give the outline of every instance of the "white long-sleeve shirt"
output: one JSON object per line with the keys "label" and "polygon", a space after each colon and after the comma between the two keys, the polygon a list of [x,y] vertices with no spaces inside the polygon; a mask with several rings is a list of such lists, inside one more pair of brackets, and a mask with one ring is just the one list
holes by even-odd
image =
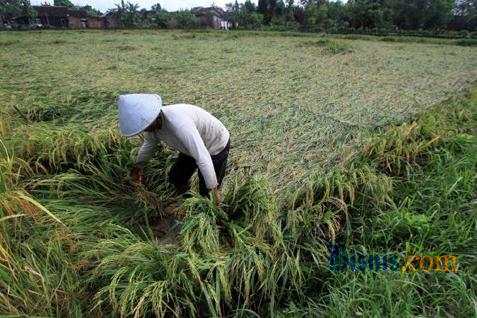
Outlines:
{"label": "white long-sleeve shirt", "polygon": [[197,106],[185,104],[176,104],[163,107],[161,111],[162,121],[161,129],[151,132],[144,132],[144,141],[139,151],[137,158],[136,163],[141,165],[151,158],[154,148],[159,141],[162,141],[170,147],[182,153],[193,157],[205,181],[207,188],[211,189],[217,186],[217,180],[211,157],[211,155],[216,155],[224,149],[228,142],[230,136],[228,131],[220,121],[208,112]]}

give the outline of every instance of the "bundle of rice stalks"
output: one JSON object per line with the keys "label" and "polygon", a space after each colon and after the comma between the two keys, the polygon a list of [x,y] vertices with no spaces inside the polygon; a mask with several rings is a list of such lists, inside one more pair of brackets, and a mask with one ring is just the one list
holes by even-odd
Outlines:
{"label": "bundle of rice stalks", "polygon": [[441,136],[437,134],[433,134],[431,138],[426,138],[422,131],[422,127],[416,122],[409,123],[398,126],[394,126],[388,130],[382,135],[371,138],[362,151],[363,155],[371,161],[376,162],[380,168],[387,173],[393,175],[401,175],[409,165],[416,164],[425,159],[426,153],[440,142]]}
{"label": "bundle of rice stalks", "polygon": [[[369,139],[366,143],[362,151],[362,157],[370,162],[375,162],[381,170],[390,175],[400,176],[404,173],[408,176],[408,171],[414,166],[422,166],[428,161],[434,149],[438,148],[442,143],[447,143],[450,149],[458,149],[462,146],[460,142],[465,142],[466,136],[472,133],[472,114],[471,110],[461,107],[451,107],[447,104],[445,110],[440,107],[434,111],[431,111],[414,122],[391,126],[382,134],[377,134]],[[453,138],[458,135],[464,138]]]}
{"label": "bundle of rice stalks", "polygon": [[26,191],[22,188],[21,179],[23,171],[30,171],[21,162],[10,156],[5,152],[0,160],[0,278],[0,289],[6,292],[0,292],[0,312],[17,313],[52,314],[56,297],[63,297],[59,282],[45,277],[51,275],[55,261],[50,262],[52,257],[58,256],[60,252],[59,247],[52,245],[48,247],[49,258],[45,258],[45,246],[33,232],[38,229],[44,230],[42,225],[49,224],[64,225],[53,213],[35,199]]}
{"label": "bundle of rice stalks", "polygon": [[287,237],[287,241],[296,244],[306,244],[310,239],[315,240],[335,240],[336,237],[340,232],[345,224],[349,222],[348,210],[342,207],[337,209],[327,209],[322,205],[318,204],[311,207],[300,207],[294,210],[289,211],[286,215],[286,224],[285,229]]}
{"label": "bundle of rice stalks", "polygon": [[13,136],[8,140],[8,144],[14,149],[15,156],[23,159],[34,165],[45,167],[41,170],[55,171],[59,169],[63,166],[69,166],[87,161],[94,161],[98,156],[102,156],[118,149],[122,148],[130,151],[132,147],[128,141],[120,136],[116,129],[103,129],[86,132],[78,126],[64,127],[60,129],[54,130],[50,127],[41,125],[34,128],[29,127],[25,127],[26,129],[17,130]]}
{"label": "bundle of rice stalks", "polygon": [[129,169],[133,163],[133,154],[126,148],[120,148],[110,153],[98,153],[94,158],[90,157],[76,164],[64,173],[53,175],[41,175],[31,186],[36,193],[52,198],[73,198],[91,204],[114,206],[135,209],[139,207],[150,210],[156,210],[161,214],[172,195],[172,189],[165,180],[167,179],[167,168],[169,164],[169,153],[158,151],[155,158],[145,168],[148,178],[142,186],[131,182]]}
{"label": "bundle of rice stalks", "polygon": [[368,165],[351,160],[345,168],[335,168],[328,174],[324,176],[318,175],[310,180],[306,185],[295,193],[287,218],[287,229],[297,237],[299,232],[334,240],[337,234],[341,232],[344,223],[348,224],[347,228],[349,229],[349,216],[350,210],[366,207],[381,206],[391,203],[392,181],[390,177],[379,173]]}
{"label": "bundle of rice stalks", "polygon": [[0,139],[0,144],[3,148],[3,153],[0,159],[0,217],[16,217],[22,215],[26,215],[34,217],[42,212],[48,215],[57,222],[62,223],[59,219],[42,205],[30,196],[23,188],[20,183],[20,178],[30,174],[32,172],[24,162],[14,157],[10,156],[2,141]]}
{"label": "bundle of rice stalks", "polygon": [[246,228],[233,224],[229,227],[233,237],[234,247],[229,251],[225,267],[231,295],[231,301],[228,301],[230,308],[252,310],[264,315],[268,314],[272,315],[278,304],[282,304],[284,299],[303,296],[302,292],[306,282],[305,273],[311,273],[309,253],[303,253],[295,246],[288,246],[288,242],[273,245],[255,236]]}
{"label": "bundle of rice stalks", "polygon": [[345,210],[356,204],[370,203],[383,204],[389,201],[389,196],[392,190],[392,180],[387,176],[379,173],[370,166],[359,162],[352,162],[344,168],[334,168],[331,172],[324,176],[318,174],[309,181],[307,185],[297,191],[291,208],[302,206],[312,207],[317,204],[333,207],[339,210]]}
{"label": "bundle of rice stalks", "polygon": [[[36,225],[32,227],[25,223],[21,232],[18,227],[11,227],[3,223],[0,227],[1,247],[1,254],[8,253],[8,259],[3,254],[0,260],[0,274],[2,278],[0,282],[0,312],[22,315],[66,315],[77,310],[80,300],[78,296],[80,281],[74,272],[70,255],[71,250],[63,244],[63,240],[58,240],[48,228]],[[4,231],[10,231],[9,235]]]}
{"label": "bundle of rice stalks", "polygon": [[[229,255],[226,266],[228,275],[229,286],[232,286],[232,299],[236,309],[242,307],[257,309],[261,305],[265,305],[269,300],[274,298],[274,293],[275,287],[267,281],[272,280],[271,273],[274,266],[273,262],[275,250],[267,243],[253,238],[245,229],[234,229],[234,238],[235,246]],[[274,279],[272,283],[277,283]]]}
{"label": "bundle of rice stalks", "polygon": [[185,250],[191,253],[197,253],[203,255],[218,253],[220,249],[220,236],[217,221],[220,220],[222,224],[226,216],[211,200],[200,197],[193,197],[186,200],[183,205],[186,211],[186,216],[180,233],[182,245]]}
{"label": "bundle of rice stalks", "polygon": [[141,241],[126,229],[117,227],[117,237],[101,241],[88,252],[87,256],[97,259],[97,265],[92,272],[89,280],[92,285],[101,287],[95,296],[96,301],[95,306],[100,308],[107,312],[109,307],[122,316],[132,316],[139,317],[151,314],[161,317],[171,314],[176,317],[185,315],[196,316],[198,307],[201,301],[201,296],[199,284],[193,277],[188,269],[189,260],[187,254],[149,242]]}
{"label": "bundle of rice stalks", "polygon": [[283,239],[280,227],[279,212],[274,196],[270,193],[268,184],[265,178],[254,176],[246,181],[242,184],[231,187],[224,197],[224,209],[231,218],[236,220],[244,226],[248,228],[251,233],[258,238],[279,242]]}
{"label": "bundle of rice stalks", "polygon": [[76,312],[80,306],[79,287],[81,283],[75,272],[72,259],[77,246],[75,238],[72,234],[54,214],[48,209],[21,190],[7,191],[0,194],[0,269],[0,290],[0,312],[21,315],[67,315],[72,312]]}

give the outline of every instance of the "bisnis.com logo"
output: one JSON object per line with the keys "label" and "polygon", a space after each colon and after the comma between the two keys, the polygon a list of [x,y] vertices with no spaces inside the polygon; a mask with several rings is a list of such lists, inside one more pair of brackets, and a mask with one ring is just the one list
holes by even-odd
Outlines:
{"label": "bisnis.com logo", "polygon": [[413,272],[421,271],[424,272],[449,272],[456,273],[458,270],[458,258],[454,255],[410,255],[403,257],[393,254],[389,255],[368,255],[361,253],[348,251],[344,248],[338,245],[331,245],[329,248],[330,253],[329,260],[329,266],[332,271],[343,271],[347,270],[356,271],[390,271]]}

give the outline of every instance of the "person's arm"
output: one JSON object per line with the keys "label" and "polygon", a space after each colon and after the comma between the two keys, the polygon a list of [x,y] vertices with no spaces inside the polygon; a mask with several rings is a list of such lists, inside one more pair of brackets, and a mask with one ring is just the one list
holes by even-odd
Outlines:
{"label": "person's arm", "polygon": [[155,146],[157,145],[157,139],[152,136],[148,133],[144,133],[144,139],[143,143],[138,152],[137,158],[135,164],[137,166],[144,167],[144,166],[151,158],[153,154]]}
{"label": "person's arm", "polygon": [[144,133],[144,140],[142,145],[139,150],[136,161],[131,171],[131,177],[135,183],[142,183],[144,178],[143,173],[143,169],[146,162],[150,160],[154,151],[154,149],[157,143],[157,140],[149,135],[148,133]]}
{"label": "person's arm", "polygon": [[216,175],[211,156],[206,147],[197,129],[193,123],[189,124],[183,125],[176,131],[178,137],[189,152],[190,156],[194,158],[199,169],[204,179],[206,186],[209,190],[216,190],[218,184]]}

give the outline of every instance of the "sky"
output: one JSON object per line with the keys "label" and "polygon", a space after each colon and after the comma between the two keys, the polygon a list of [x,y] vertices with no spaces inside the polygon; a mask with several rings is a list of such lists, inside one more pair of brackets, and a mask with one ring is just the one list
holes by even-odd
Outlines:
{"label": "sky", "polygon": [[[125,0],[125,2],[129,1],[130,2],[139,4],[140,8],[144,8],[149,9],[153,4],[160,3],[163,8],[170,11],[173,11],[181,9],[189,9],[193,7],[202,6],[210,6],[213,4],[224,8],[226,3],[232,2],[235,0]],[[73,4],[81,6],[90,5],[95,8],[103,12],[104,12],[111,8],[115,7],[115,3],[119,3],[121,1],[119,0],[70,0]],[[45,0],[31,0],[31,5],[39,5],[45,2]],[[53,5],[53,0],[46,0],[46,1]],[[245,1],[241,1],[237,1],[240,3]],[[256,3],[258,1],[252,1]]]}

